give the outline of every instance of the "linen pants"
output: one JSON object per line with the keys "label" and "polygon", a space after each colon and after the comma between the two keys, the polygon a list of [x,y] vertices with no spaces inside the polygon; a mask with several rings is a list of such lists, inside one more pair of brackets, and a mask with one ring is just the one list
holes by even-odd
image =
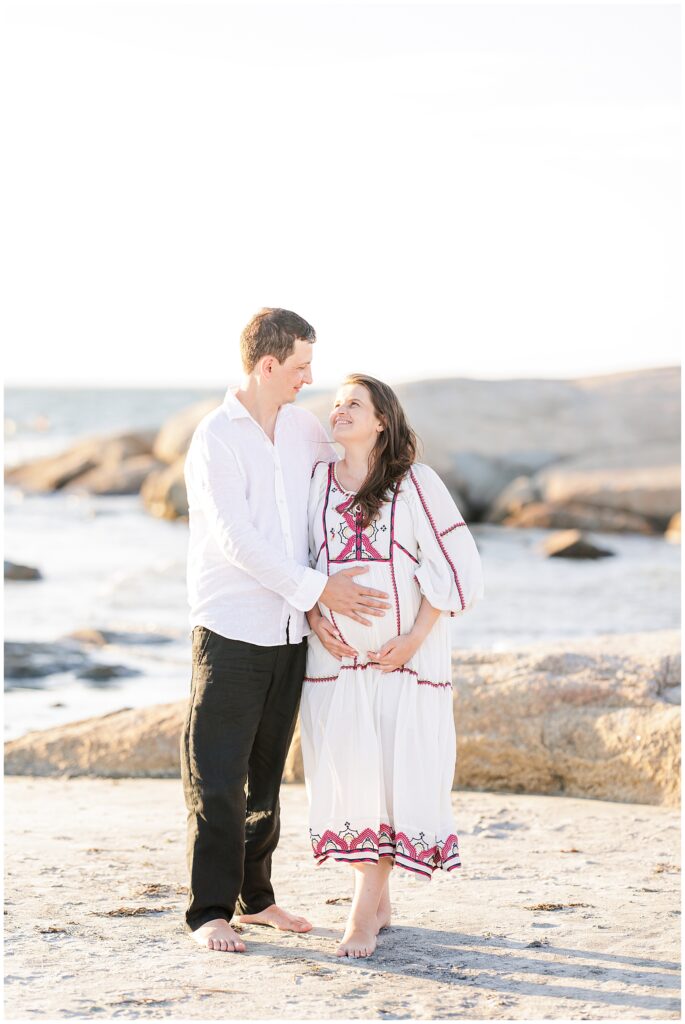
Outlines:
{"label": "linen pants", "polygon": [[192,932],[211,919],[220,918],[230,921],[234,913],[256,914],[276,901],[270,879],[272,855],[280,835],[279,793],[284,766],[296,722],[306,662],[306,638],[298,644],[263,646],[225,638],[202,626],[193,628],[191,691],[181,739],[181,772],[187,812],[187,861],[189,873],[189,899],[185,914],[186,925]]}

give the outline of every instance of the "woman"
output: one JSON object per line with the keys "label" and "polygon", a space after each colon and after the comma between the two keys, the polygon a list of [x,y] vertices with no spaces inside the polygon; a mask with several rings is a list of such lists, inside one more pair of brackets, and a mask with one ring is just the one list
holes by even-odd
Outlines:
{"label": "woman", "polygon": [[302,750],[310,811],[310,834],[314,855],[319,863],[331,858],[355,868],[355,891],[346,930],[336,953],[341,956],[367,957],[375,950],[377,932],[390,922],[389,874],[394,865],[429,879],[436,867],[451,871],[460,865],[459,847],[450,804],[457,748],[452,707],[450,617],[464,613],[484,593],[477,547],[446,487],[429,467],[415,462],[416,438],[392,389],[371,376],[349,375],[337,394],[330,417],[333,439],[344,447],[344,457],[336,463],[318,463],[313,471],[309,502],[311,564],[328,575],[355,565],[367,567],[363,583],[391,594],[392,610],[372,621],[335,614],[317,605],[308,614],[311,629],[301,707]]}

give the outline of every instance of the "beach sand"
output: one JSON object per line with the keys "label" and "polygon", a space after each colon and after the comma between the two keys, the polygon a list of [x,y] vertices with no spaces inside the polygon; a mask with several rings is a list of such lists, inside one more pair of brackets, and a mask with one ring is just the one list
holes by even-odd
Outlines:
{"label": "beach sand", "polygon": [[[179,780],[34,779],[6,778],[6,1017],[15,1018],[292,1018],[659,1019],[679,1017],[679,829],[676,809],[547,796],[457,792],[453,796],[464,866],[450,877],[439,871],[429,883],[395,871],[393,927],[382,935],[375,956],[362,960],[338,960],[333,953],[349,907],[351,869],[331,863],[316,868],[307,845],[306,798],[303,786],[282,787],[282,839],[273,864],[276,893],[282,905],[308,914],[316,928],[302,936],[254,927],[244,929],[247,954],[221,954],[197,947],[185,928],[185,811]],[[541,909],[544,904],[562,904],[562,909]]]}

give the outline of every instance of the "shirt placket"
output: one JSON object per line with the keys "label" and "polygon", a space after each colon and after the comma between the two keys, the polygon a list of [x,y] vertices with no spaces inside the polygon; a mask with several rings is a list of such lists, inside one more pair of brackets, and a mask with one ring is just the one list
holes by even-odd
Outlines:
{"label": "shirt placket", "polygon": [[[278,450],[274,442],[273,449],[275,490],[276,504],[285,545],[286,553],[289,558],[294,558],[294,551],[290,520],[286,496],[282,465]],[[290,643],[291,607],[284,601],[282,616],[280,625],[281,629],[281,637],[285,636],[286,643]]]}

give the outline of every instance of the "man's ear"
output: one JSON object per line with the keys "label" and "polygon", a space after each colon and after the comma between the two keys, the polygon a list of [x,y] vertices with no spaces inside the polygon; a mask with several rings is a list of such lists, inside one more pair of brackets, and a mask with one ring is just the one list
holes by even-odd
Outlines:
{"label": "man's ear", "polygon": [[274,365],[276,361],[275,357],[271,355],[266,355],[261,361],[260,375],[269,378],[273,371]]}

